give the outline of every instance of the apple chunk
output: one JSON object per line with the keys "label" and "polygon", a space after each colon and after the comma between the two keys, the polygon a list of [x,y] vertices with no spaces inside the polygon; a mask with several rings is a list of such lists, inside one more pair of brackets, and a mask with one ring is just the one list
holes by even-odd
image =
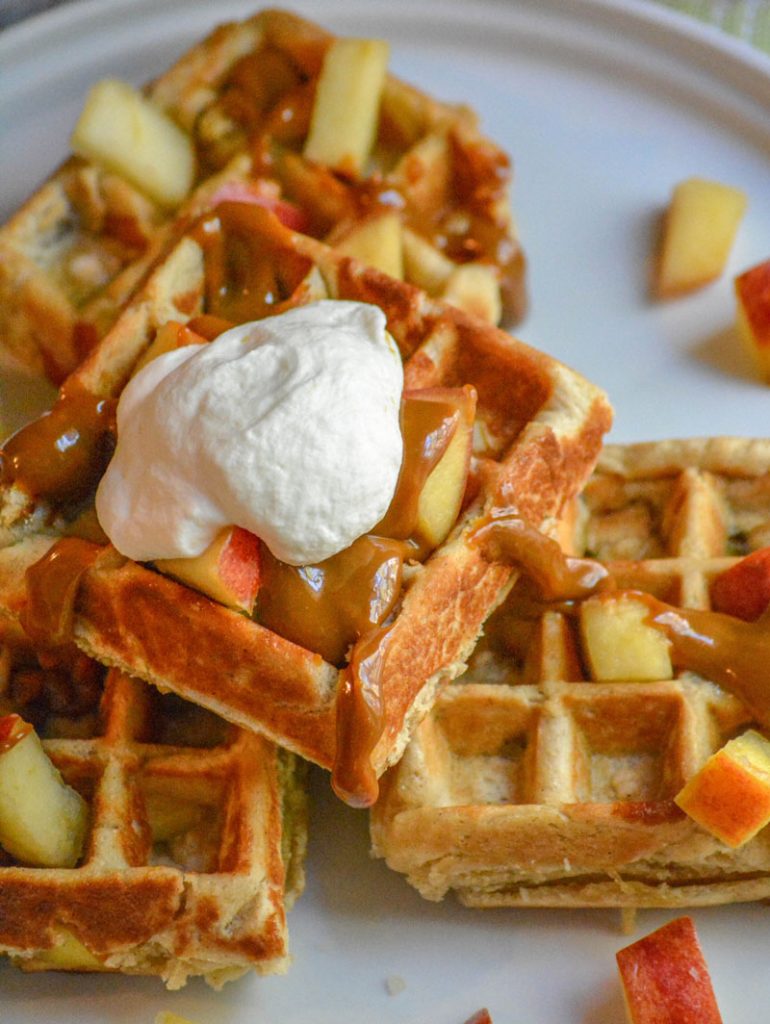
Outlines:
{"label": "apple chunk", "polygon": [[251,614],[260,585],[261,569],[261,542],[253,533],[239,527],[227,527],[221,531],[205,552],[194,558],[176,558],[155,560],[154,565],[158,570],[201,592],[228,607]]}
{"label": "apple chunk", "polygon": [[707,965],[691,918],[682,916],[617,952],[616,957],[630,1024],[722,1024]]}
{"label": "apple chunk", "polygon": [[770,383],[770,259],[748,269],[736,277],[734,284],[736,300],[736,321],[739,334],[754,362],[760,375],[764,381]]}
{"label": "apple chunk", "polygon": [[153,340],[135,365],[132,376],[136,375],[143,368],[159,356],[178,348],[193,344],[205,344],[207,339],[193,331],[186,325],[178,321],[168,321],[159,327]]}
{"label": "apple chunk", "polygon": [[161,108],[155,105],[130,85],[120,81],[108,79],[98,83],[91,89],[72,135],[72,146],[75,151],[125,178],[138,189],[163,207],[176,207],[189,194],[195,175],[195,156],[192,140]]}
{"label": "apple chunk", "polygon": [[384,536],[413,541],[421,558],[442,543],[454,526],[462,505],[470,463],[476,403],[476,389],[467,386],[457,389],[438,387],[404,392],[401,414],[404,443],[404,457],[395,493],[388,512],[374,531]]}
{"label": "apple chunk", "polygon": [[756,621],[770,605],[770,548],[762,548],[746,556],[716,578],[711,584],[710,593],[712,604],[715,610],[748,621]]}
{"label": "apple chunk", "polygon": [[732,848],[737,848],[753,838],[770,820],[770,741],[754,730],[750,730],[730,741],[707,760],[703,766],[674,798],[679,807],[702,827]]}
{"label": "apple chunk", "polygon": [[401,217],[396,210],[386,210],[377,213],[357,223],[339,238],[331,237],[326,240],[341,254],[352,257],[397,279],[404,279],[404,267]]}
{"label": "apple chunk", "polygon": [[667,211],[656,281],[656,289],[659,297],[666,298],[691,291],[713,281],[723,272],[739,225],[745,211],[747,202],[745,194],[740,190],[718,182],[695,177],[680,182],[675,188]]}
{"label": "apple chunk", "polygon": [[22,863],[44,867],[73,867],[80,857],[85,840],[88,820],[88,807],[78,792],[66,784],[46,753],[34,729],[15,713],[0,717],[0,845]]}
{"label": "apple chunk", "polygon": [[608,595],[591,597],[580,605],[580,628],[584,651],[592,678],[597,681],[641,681],[670,679],[673,675],[669,641],[660,631],[646,621],[649,613],[645,603],[628,594],[620,596]]}
{"label": "apple chunk", "polygon": [[307,159],[355,177],[361,173],[368,159],[376,133],[381,95],[385,81],[389,52],[388,44],[380,40],[342,38],[334,41],[327,50],[318,83],[304,154]]}

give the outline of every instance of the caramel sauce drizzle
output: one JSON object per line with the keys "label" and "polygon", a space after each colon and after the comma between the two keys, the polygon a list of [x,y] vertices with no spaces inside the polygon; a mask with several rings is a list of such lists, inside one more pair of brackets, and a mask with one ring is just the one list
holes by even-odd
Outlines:
{"label": "caramel sauce drizzle", "polygon": [[57,504],[74,504],[86,498],[96,486],[111,456],[115,427],[115,400],[94,395],[74,381],[69,381],[62,389],[51,410],[18,431],[7,441],[0,452],[0,482],[5,486],[16,485],[22,488],[33,498],[44,497]]}
{"label": "caramel sauce drizzle", "polygon": [[264,547],[262,566],[263,578],[257,601],[257,618],[262,624],[285,638],[319,654],[332,664],[341,664],[351,646],[381,624],[392,610],[401,590],[403,560],[409,549],[402,541],[366,534],[338,554],[314,565],[292,566],[278,560]]}
{"label": "caramel sauce drizzle", "polygon": [[28,568],[26,573],[27,601],[20,615],[21,625],[35,644],[42,647],[63,646],[72,640],[75,604],[79,587],[84,575],[105,549],[99,546],[75,537],[66,537],[58,540],[41,559]]}
{"label": "caramel sauce drizzle", "polygon": [[744,702],[758,722],[770,730],[770,608],[756,621],[748,622],[723,613],[702,609],[683,609],[664,602],[647,593],[634,590],[619,590],[607,569],[595,560],[566,556],[556,541],[544,535],[514,514],[501,512],[483,518],[471,533],[471,540],[488,560],[519,567],[538,587],[545,601],[575,602],[601,592],[631,595],[648,608],[648,623],[664,634],[671,643],[672,661],[676,668],[692,671],[718,684]]}

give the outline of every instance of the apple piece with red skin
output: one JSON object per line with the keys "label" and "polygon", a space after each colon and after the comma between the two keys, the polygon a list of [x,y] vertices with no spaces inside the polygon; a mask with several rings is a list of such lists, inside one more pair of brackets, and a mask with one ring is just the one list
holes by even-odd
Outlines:
{"label": "apple piece with red skin", "polygon": [[760,549],[746,556],[715,578],[710,587],[710,597],[714,610],[748,621],[756,621],[764,612],[770,603],[770,547]]}
{"label": "apple piece with red skin", "polygon": [[205,551],[198,557],[162,559],[157,560],[153,563],[158,570],[201,592],[228,607],[251,614],[253,610],[261,579],[261,542],[256,535],[240,527],[232,526],[223,529]]}
{"label": "apple piece with red skin", "polygon": [[680,917],[617,952],[616,957],[624,992],[629,1024],[722,1024],[707,965],[698,939],[693,920],[689,917]]}
{"label": "apple piece with red skin", "polygon": [[462,506],[470,465],[477,395],[474,388],[467,385],[461,388],[438,387],[404,391],[402,398],[402,431],[404,438],[404,456],[397,486],[390,508],[374,532],[387,537],[413,540],[422,557],[443,542],[455,524]]}
{"label": "apple piece with red skin", "polygon": [[266,184],[259,182],[234,181],[223,184],[212,197],[211,203],[213,207],[223,202],[233,202],[260,206],[272,212],[285,227],[300,233],[307,233],[310,226],[310,217],[301,207],[277,195]]}
{"label": "apple piece with red skin", "polygon": [[471,1016],[464,1024],[492,1024],[492,1019],[487,1008],[482,1008]]}
{"label": "apple piece with red skin", "polygon": [[736,302],[736,321],[739,334],[752,358],[762,379],[770,384],[770,258],[746,270],[735,278],[734,283]]}
{"label": "apple piece with red skin", "polygon": [[44,867],[73,867],[80,857],[85,843],[89,815],[87,804],[79,793],[65,782],[46,752],[35,730],[16,713],[0,717],[0,845],[21,863]]}
{"label": "apple piece with red skin", "polygon": [[770,741],[755,730],[750,729],[727,743],[707,760],[674,798],[678,806],[700,826],[731,848],[741,847],[770,822]]}

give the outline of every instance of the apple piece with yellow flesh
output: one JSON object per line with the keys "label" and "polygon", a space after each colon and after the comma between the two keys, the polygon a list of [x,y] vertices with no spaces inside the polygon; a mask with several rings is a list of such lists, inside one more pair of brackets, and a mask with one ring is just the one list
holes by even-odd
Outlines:
{"label": "apple piece with yellow flesh", "polygon": [[326,241],[340,253],[358,260],[385,273],[394,278],[402,280],[404,276],[404,266],[401,216],[394,210],[387,210],[375,214],[357,223],[339,238],[329,237]]}
{"label": "apple piece with yellow flesh", "polygon": [[252,533],[239,527],[227,527],[220,532],[208,548],[200,556],[189,558],[158,559],[153,563],[158,570],[203,593],[227,607],[250,614],[253,610],[261,579],[261,541]]}
{"label": "apple piece with yellow flesh", "polygon": [[498,271],[493,265],[479,262],[471,262],[461,265],[452,271],[440,296],[447,302],[492,324],[498,324],[502,316],[502,303]]}
{"label": "apple piece with yellow flesh", "polygon": [[74,866],[80,858],[85,841],[88,823],[88,807],[80,794],[66,783],[44,749],[35,730],[16,713],[0,717],[0,845],[22,863],[43,867],[66,868]]}
{"label": "apple piece with yellow flesh", "polygon": [[770,822],[770,741],[755,730],[749,730],[728,743],[709,758],[703,766],[674,798],[679,807],[703,828],[730,847],[737,848],[750,840]]}
{"label": "apple piece with yellow flesh", "polygon": [[673,675],[669,641],[660,631],[646,621],[649,615],[646,605],[629,594],[618,596],[611,595],[591,597],[580,605],[580,630],[584,651],[592,679],[596,681],[649,681],[671,679]]}
{"label": "apple piece with yellow flesh", "polygon": [[697,177],[693,177],[680,182],[674,189],[666,216],[655,284],[658,297],[666,298],[692,291],[713,281],[724,271],[737,230],[746,208],[747,201],[745,193],[731,186]]}
{"label": "apple piece with yellow flesh", "polygon": [[736,300],[736,321],[739,335],[752,358],[762,379],[770,384],[770,259],[747,269],[735,278],[734,285]]}
{"label": "apple piece with yellow flesh", "polygon": [[746,556],[715,578],[710,587],[710,595],[713,608],[717,611],[748,621],[756,621],[764,612],[770,603],[770,548],[762,548]]}
{"label": "apple piece with yellow flesh", "polygon": [[381,40],[342,38],[333,41],[326,53],[318,81],[309,130],[303,153],[307,159],[355,177],[362,173],[374,142],[377,128],[381,95],[385,82],[389,53],[388,43]]}
{"label": "apple piece with yellow flesh", "polygon": [[165,322],[159,327],[153,340],[135,365],[132,376],[136,375],[143,368],[159,356],[178,348],[193,344],[205,344],[207,339],[193,331],[186,325],[178,321],[172,321]]}
{"label": "apple piece with yellow flesh", "polygon": [[72,933],[58,926],[55,930],[55,941],[52,947],[38,952],[31,958],[18,959],[18,962],[28,969],[33,968],[51,970],[102,971],[107,969],[103,963]]}
{"label": "apple piece with yellow flesh", "polygon": [[388,512],[374,531],[380,535],[414,541],[421,558],[443,542],[455,524],[462,505],[470,464],[476,403],[476,390],[468,385],[462,388],[439,387],[405,391],[402,400],[402,431],[404,439],[404,456],[397,487]]}
{"label": "apple piece with yellow flesh", "polygon": [[629,1024],[723,1024],[707,965],[691,917],[680,917],[617,952],[616,958],[624,993]]}
{"label": "apple piece with yellow flesh", "polygon": [[176,207],[189,194],[195,178],[196,163],[193,141],[160,107],[155,105],[132,86],[122,81],[108,79],[97,83],[90,91],[72,136],[72,146],[75,151],[125,178],[138,189],[163,207]]}

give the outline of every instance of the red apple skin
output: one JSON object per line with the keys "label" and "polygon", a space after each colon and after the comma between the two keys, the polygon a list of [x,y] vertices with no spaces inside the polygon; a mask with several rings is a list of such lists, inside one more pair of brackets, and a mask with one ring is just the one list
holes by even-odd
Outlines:
{"label": "red apple skin", "polygon": [[259,183],[239,182],[230,182],[225,184],[217,191],[212,199],[212,207],[222,202],[230,202],[243,203],[261,206],[271,211],[286,228],[302,233],[307,233],[310,226],[310,218],[302,208],[293,203],[270,194],[260,187]]}
{"label": "red apple skin", "polygon": [[0,717],[0,753],[6,752],[14,746],[30,732],[32,731],[32,726],[15,713],[11,713]]}
{"label": "red apple skin", "polygon": [[630,1024],[723,1024],[714,993],[709,973],[697,936],[693,919],[681,916],[634,943],[618,951],[616,957],[625,996]]}
{"label": "red apple skin", "polygon": [[204,553],[194,558],[157,559],[154,564],[158,570],[207,595],[225,606],[251,614],[253,610],[262,579],[261,558],[261,541],[256,535],[240,527],[231,527],[222,531]]}
{"label": "red apple skin", "polygon": [[487,1008],[482,1008],[466,1020],[465,1024],[492,1024],[492,1019]]}
{"label": "red apple skin", "polygon": [[737,617],[746,621],[755,621],[761,616],[770,603],[770,547],[757,550],[733,565],[712,582],[710,590],[711,599],[714,610]]}
{"label": "red apple skin", "polygon": [[232,532],[229,543],[223,548],[219,563],[220,574],[222,579],[244,607],[252,607],[259,589],[261,574],[261,542],[256,535],[240,527],[235,527]]}

